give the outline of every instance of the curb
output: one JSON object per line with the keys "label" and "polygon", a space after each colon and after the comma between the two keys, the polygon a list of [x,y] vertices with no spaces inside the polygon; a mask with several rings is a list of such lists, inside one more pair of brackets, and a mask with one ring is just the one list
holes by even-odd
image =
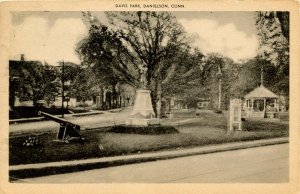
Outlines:
{"label": "curb", "polygon": [[27,178],[30,178],[44,176],[58,174],[69,173],[87,170],[103,168],[137,163],[154,161],[197,155],[228,151],[265,146],[271,145],[288,143],[290,139],[286,138],[274,138],[276,139],[259,140],[243,142],[233,143],[228,143],[220,145],[215,145],[185,149],[148,153],[138,154],[123,156],[118,156],[110,157],[71,161],[55,162],[35,164],[17,165],[13,166],[9,166],[9,173],[10,181]]}
{"label": "curb", "polygon": [[33,122],[47,120],[43,117],[35,117],[31,118],[28,118],[14,119],[9,120],[9,124],[23,123],[28,122]]}
{"label": "curb", "polygon": [[94,112],[81,113],[73,114],[70,116],[75,117],[88,116],[93,115],[102,114],[105,112],[103,111],[92,111]]}

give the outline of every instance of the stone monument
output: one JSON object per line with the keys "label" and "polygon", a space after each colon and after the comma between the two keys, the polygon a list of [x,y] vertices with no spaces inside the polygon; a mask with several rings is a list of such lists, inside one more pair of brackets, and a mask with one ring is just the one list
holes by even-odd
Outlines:
{"label": "stone monument", "polygon": [[242,101],[239,99],[234,99],[230,100],[230,106],[229,127],[229,131],[233,131],[236,126],[237,128],[237,130],[242,130],[241,121],[241,117]]}
{"label": "stone monument", "polygon": [[147,78],[146,80],[147,68],[145,67],[140,67],[140,84],[139,88],[136,92],[136,96],[134,104],[133,109],[127,121],[126,122],[127,125],[144,126],[155,125],[159,125],[159,119],[155,119],[155,114],[153,110],[150,93],[151,93],[150,90],[147,90]]}

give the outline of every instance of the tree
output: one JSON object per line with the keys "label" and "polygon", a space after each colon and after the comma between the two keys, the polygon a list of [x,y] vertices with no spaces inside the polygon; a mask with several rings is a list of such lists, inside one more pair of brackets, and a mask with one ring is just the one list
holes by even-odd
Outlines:
{"label": "tree", "polygon": [[[147,68],[146,76],[147,84],[147,88],[151,90],[151,98],[153,107],[156,114],[159,115],[157,112],[157,105],[161,98],[161,84],[164,80],[166,69],[174,67],[172,63],[167,63],[167,61],[172,59],[180,49],[187,46],[186,45],[183,29],[182,27],[171,14],[170,12],[142,12],[106,12],[106,14],[116,30],[116,34],[122,45],[128,59],[127,62],[131,63],[135,68],[135,75],[137,74],[136,70],[143,68]],[[127,73],[133,73],[132,71]]]}
{"label": "tree", "polygon": [[215,108],[219,107],[219,98],[221,98],[220,104],[220,108],[227,109],[229,105],[230,98],[237,97],[236,92],[232,90],[238,76],[239,70],[239,65],[229,58],[217,53],[209,53],[205,58],[201,66],[200,81],[201,85],[201,89],[199,95],[205,98],[210,98],[211,102],[211,108]]}
{"label": "tree", "polygon": [[70,97],[71,96],[77,97],[76,98],[77,100],[82,101],[83,101],[83,105],[85,109],[85,103],[88,99],[89,100],[93,99],[93,96],[97,94],[99,91],[97,90],[97,86],[93,73],[92,73],[90,68],[84,68],[80,66],[76,66],[74,70],[73,79],[73,80],[69,88]]}
{"label": "tree", "polygon": [[284,78],[284,77],[289,75],[289,12],[257,12],[256,17],[256,24],[260,41],[259,56],[269,61],[275,66],[279,68],[278,74]]}
{"label": "tree", "polygon": [[[262,84],[276,93],[279,94],[286,89],[280,88],[279,85],[281,85],[282,81],[281,77],[277,76],[278,74],[279,69],[267,60],[257,56],[258,57],[256,57],[241,64],[240,65],[238,76],[235,83],[232,87],[232,89],[239,97],[243,97],[244,96],[255,88]],[[261,71],[263,71],[263,80],[261,80]]]}
{"label": "tree", "polygon": [[268,61],[272,64],[277,68],[276,73],[277,82],[275,84],[275,88],[281,94],[288,97],[289,93],[289,12],[278,12],[274,11],[272,12],[256,12],[256,25],[258,30],[258,34],[260,38],[260,57]]}
{"label": "tree", "polygon": [[289,26],[289,12],[283,12],[274,11],[270,12],[257,12],[256,15],[256,24],[261,27],[264,25],[267,25],[265,30],[269,31],[269,33],[272,33],[274,30],[274,33],[279,33],[277,34],[278,36],[280,32],[289,42],[289,31],[290,33]]}
{"label": "tree", "polygon": [[[118,39],[117,33],[111,30],[106,26],[98,22],[96,22],[92,19],[90,14],[86,15],[84,12],[84,19],[88,25],[89,29],[89,33],[87,37],[80,41],[77,45],[76,51],[79,55],[82,62],[82,66],[86,67],[91,68],[91,71],[94,75],[100,89],[100,96],[105,96],[108,88],[111,88],[111,97],[113,102],[117,101],[118,95],[117,88],[116,88],[118,84],[128,84],[136,87],[138,84],[138,76],[136,59],[131,56],[128,52],[119,38]],[[116,103],[112,103],[114,108]]]}
{"label": "tree", "polygon": [[79,42],[77,45],[76,51],[82,61],[82,65],[92,67],[95,72],[98,76],[101,81],[109,83],[112,82],[122,82],[127,83],[131,85],[136,85],[136,78],[133,74],[131,70],[136,67],[137,68],[133,62],[134,59],[127,54],[127,50],[123,47],[122,43],[118,38],[116,33],[110,30],[105,26],[100,24],[98,25],[93,25],[90,27],[88,36]]}
{"label": "tree", "polygon": [[55,67],[49,65],[45,63],[44,65],[38,61],[10,61],[9,67],[10,71],[9,72],[11,80],[10,91],[10,102],[11,106],[14,106],[14,95],[18,96],[22,101],[28,100],[32,100],[35,106],[38,100],[46,100],[48,103],[53,100],[58,93],[59,89],[59,83],[55,80],[57,80],[58,73]]}
{"label": "tree", "polygon": [[[210,53],[205,56],[197,49],[192,52],[187,52],[178,57],[178,66],[176,66],[175,72],[173,78],[172,76],[168,84],[163,85],[164,94],[179,97],[187,102],[188,107],[196,107],[197,103],[200,99],[211,99],[211,104],[212,108],[218,108],[219,86],[219,80],[221,77],[221,92],[222,94],[221,99],[222,108],[228,108],[229,99],[232,97],[236,97],[236,93],[232,89],[232,87],[235,83],[239,72],[240,66],[231,59],[223,56],[217,53]],[[221,73],[221,75],[217,74]]]}
{"label": "tree", "polygon": [[[180,50],[187,47],[182,26],[176,20],[169,12],[137,12],[105,12],[114,28],[114,32],[98,22],[100,20],[90,19],[89,21],[91,25],[89,37],[85,40],[90,40],[90,45],[94,45],[89,50],[98,49],[98,53],[90,52],[85,52],[85,49],[78,49],[79,53],[85,53],[89,58],[82,57],[82,60],[90,64],[94,64],[104,72],[111,77],[108,79],[116,78],[116,80],[127,81],[133,85],[138,86],[139,70],[143,68],[147,68],[146,76],[147,86],[151,91],[151,99],[154,110],[157,114],[157,104],[161,98],[161,84],[167,76],[167,69],[173,68],[173,64],[167,62],[172,60]],[[91,14],[87,16],[91,19]],[[127,79],[118,79],[121,77]]]}
{"label": "tree", "polygon": [[195,106],[196,102],[203,94],[201,91],[202,88],[201,83],[201,79],[203,78],[201,74],[201,67],[204,56],[199,50],[195,49],[192,53],[188,50],[177,53],[176,58],[174,56],[172,63],[172,68],[167,69],[166,77],[162,83],[162,96],[165,97],[178,97],[178,96],[188,102],[188,106]]}

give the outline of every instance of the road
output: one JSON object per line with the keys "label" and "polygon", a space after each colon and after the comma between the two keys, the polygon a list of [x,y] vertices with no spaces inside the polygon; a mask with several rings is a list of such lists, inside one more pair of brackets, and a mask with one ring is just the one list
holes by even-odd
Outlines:
{"label": "road", "polygon": [[[110,126],[124,124],[128,118],[133,107],[128,107],[118,112],[112,112],[106,111],[102,114],[82,116],[80,117],[73,117],[70,115],[65,116],[65,119],[73,123],[80,125],[81,129],[92,128],[97,128]],[[59,129],[59,124],[53,121],[46,120],[48,121],[37,121],[22,123],[13,123],[9,124],[9,131],[11,134],[34,133],[39,132],[37,133],[44,132],[55,132]],[[175,125],[181,122],[188,122],[193,119],[188,118],[183,120],[179,119],[180,120],[171,122]],[[161,123],[165,123],[169,125],[171,124],[169,120],[162,120]]]}
{"label": "road", "polygon": [[231,151],[201,155],[151,162],[113,167],[73,173],[26,179],[21,180],[21,182],[38,183],[279,183],[288,182],[289,178],[288,157],[288,144],[281,144],[277,145]]}
{"label": "road", "polygon": [[[116,124],[120,124],[125,123],[126,119],[130,113],[131,109],[127,108],[119,112],[112,113],[107,111],[102,114],[77,117],[75,117],[67,116],[65,119],[70,121],[81,126],[81,128],[95,128],[115,125]],[[33,132],[55,131],[57,131],[59,127],[59,124],[55,122],[51,121],[36,121],[34,122],[22,123],[10,124],[9,127],[9,132],[12,133]]]}

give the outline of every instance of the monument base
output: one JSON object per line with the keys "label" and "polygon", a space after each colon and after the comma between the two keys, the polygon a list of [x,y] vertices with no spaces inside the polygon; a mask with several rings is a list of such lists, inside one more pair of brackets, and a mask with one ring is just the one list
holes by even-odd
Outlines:
{"label": "monument base", "polygon": [[141,90],[137,90],[136,97],[133,109],[127,121],[126,120],[126,125],[143,126],[158,125],[160,124],[159,119],[156,119],[155,116],[152,105],[151,100],[150,94],[150,90],[149,90],[139,89]]}
{"label": "monument base", "polygon": [[126,125],[141,126],[147,126],[160,125],[160,119],[154,119],[156,118],[150,119],[146,119],[134,118],[130,118],[126,121]]}

